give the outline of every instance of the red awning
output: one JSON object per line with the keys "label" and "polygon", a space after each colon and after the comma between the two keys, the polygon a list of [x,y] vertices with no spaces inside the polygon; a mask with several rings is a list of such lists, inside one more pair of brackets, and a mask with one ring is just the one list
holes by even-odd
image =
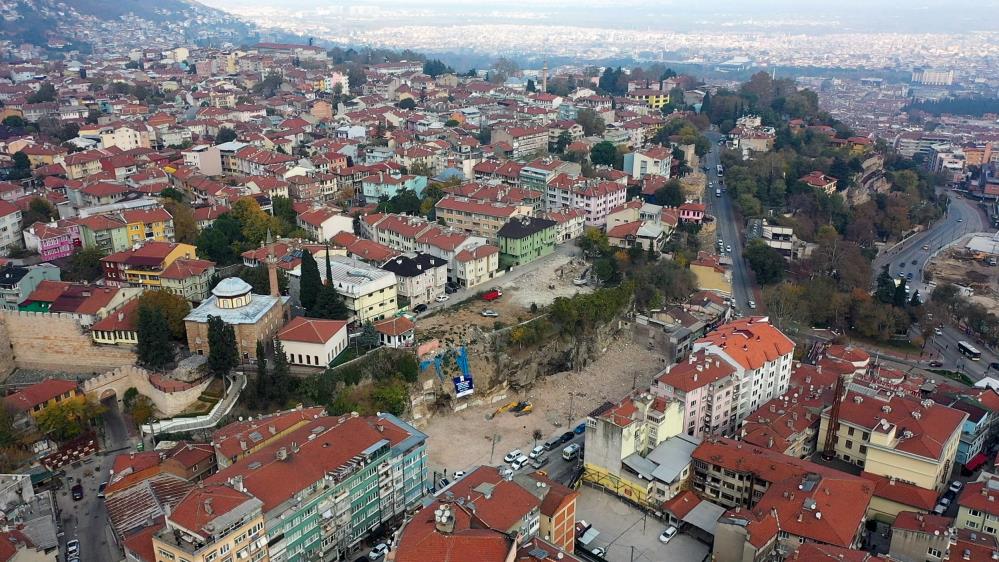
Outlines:
{"label": "red awning", "polygon": [[973,471],[984,465],[987,460],[987,456],[983,453],[979,453],[966,463],[965,467],[969,470]]}

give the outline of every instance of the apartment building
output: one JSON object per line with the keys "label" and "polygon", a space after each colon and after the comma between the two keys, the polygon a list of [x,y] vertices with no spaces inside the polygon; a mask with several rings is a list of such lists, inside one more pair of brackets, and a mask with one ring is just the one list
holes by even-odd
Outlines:
{"label": "apartment building", "polygon": [[818,438],[823,444],[830,430],[834,432],[835,456],[839,459],[856,465],[873,474],[888,477],[926,489],[941,492],[947,488],[961,438],[962,427],[969,414],[946,406],[889,391],[878,391],[866,388],[852,387],[840,404],[838,424],[830,429],[830,407],[823,411]]}
{"label": "apartment building", "polygon": [[447,261],[429,254],[419,253],[414,256],[399,256],[384,262],[381,268],[395,274],[397,281],[397,293],[409,299],[409,306],[413,307],[422,304],[430,304],[439,296],[444,294],[447,281]]}
{"label": "apartment building", "polygon": [[34,266],[16,266],[11,263],[0,265],[0,310],[17,310],[20,306],[42,281],[49,280],[60,281],[61,272],[59,268],[49,264],[41,264]]}
{"label": "apartment building", "polygon": [[499,250],[496,246],[488,245],[482,245],[462,250],[455,255],[452,269],[449,272],[449,280],[461,287],[473,287],[487,282],[499,276]]}
{"label": "apartment building", "polygon": [[518,217],[509,221],[497,231],[497,243],[500,250],[500,267],[504,268],[523,265],[531,262],[554,251],[556,246],[556,222],[543,218]]}
{"label": "apartment building", "polygon": [[668,178],[671,172],[672,150],[667,147],[655,146],[648,148],[634,151],[625,155],[624,160],[624,169],[633,179],[641,179],[648,175],[654,175]]}
{"label": "apartment building", "polygon": [[[587,482],[638,503],[652,507],[671,497],[670,485],[676,476],[667,468],[656,470],[669,458],[663,449],[652,455],[661,444],[682,432],[682,403],[645,392],[636,392],[613,404],[607,403],[593,412],[586,420],[584,467],[583,479]],[[649,480],[642,476],[657,473],[659,477]]]}
{"label": "apartment building", "polygon": [[268,538],[265,528],[261,501],[243,490],[218,483],[193,488],[166,516],[163,527],[151,537],[156,562],[175,562],[180,559],[192,562],[210,562],[215,560],[238,559],[254,562],[268,562]]}
{"label": "apartment building", "polygon": [[958,512],[953,525],[959,529],[967,529],[974,532],[986,533],[995,537],[999,537],[999,497],[999,478],[994,475],[985,473],[976,482],[968,483],[957,498]]}
{"label": "apartment building", "polygon": [[671,366],[658,376],[651,391],[657,395],[682,401],[685,405],[684,432],[697,437],[721,433],[732,435],[746,417],[762,404],[786,392],[790,379],[794,342],[779,331],[764,317],[750,317],[723,324],[694,342],[689,360]]}
{"label": "apartment building", "polygon": [[[398,311],[397,292],[397,280],[394,273],[370,265],[357,259],[343,256],[330,256],[332,276],[331,281],[339,294],[343,296],[345,305],[351,314],[349,320],[353,322],[364,323],[368,321],[380,320],[394,315]],[[301,266],[289,272],[289,292],[296,300],[299,294]],[[320,267],[320,273],[325,284],[326,268]]]}
{"label": "apartment building", "polygon": [[163,270],[159,277],[161,287],[165,290],[183,297],[190,302],[201,302],[209,297],[211,283],[216,271],[214,262],[207,260],[181,258],[175,260]]}
{"label": "apartment building", "polygon": [[391,198],[406,190],[413,192],[416,196],[421,198],[427,186],[427,180],[426,176],[393,174],[380,173],[368,176],[362,179],[362,192],[366,203],[377,203],[384,198]]}
{"label": "apartment building", "polygon": [[152,241],[168,242],[173,240],[174,228],[173,217],[162,207],[157,208],[124,210],[120,214],[126,225],[128,239],[130,244]]}
{"label": "apartment building", "polygon": [[116,286],[133,285],[151,287],[162,287],[162,274],[178,259],[196,260],[196,248],[188,244],[165,242],[148,242],[137,248],[116,252],[101,259],[104,280],[106,284]]}
{"label": "apartment building", "polygon": [[524,165],[520,170],[520,185],[526,188],[544,191],[547,184],[560,174],[564,173],[570,176],[580,176],[581,168],[578,163],[567,162],[551,157],[534,160]]}
{"label": "apartment building", "polygon": [[583,234],[585,223],[585,215],[581,209],[566,209],[545,212],[540,215],[543,218],[556,222],[556,243],[560,244],[577,238]]}
{"label": "apartment building", "polygon": [[511,157],[515,159],[525,158],[537,154],[547,153],[548,147],[548,128],[540,127],[499,126],[492,129],[490,141],[494,144],[505,143],[511,147]]}
{"label": "apartment building", "polygon": [[68,220],[78,227],[82,247],[88,249],[95,248],[107,254],[124,250],[131,246],[128,240],[128,232],[126,223],[121,219],[106,215],[93,215]]}
{"label": "apartment building", "polygon": [[400,519],[406,511],[418,505],[425,492],[428,472],[425,447],[425,435],[393,415],[385,413],[370,417],[348,415],[336,417],[317,416],[218,472],[206,481],[206,488],[213,484],[224,484],[247,493],[261,502],[269,559],[273,562],[342,559],[351,547],[387,522]]}
{"label": "apartment building", "polygon": [[533,212],[533,207],[529,205],[510,204],[497,202],[489,202],[451,195],[447,195],[438,201],[435,207],[437,217],[450,227],[460,230],[472,235],[480,236],[491,241],[496,240],[497,233],[502,226],[515,217],[531,216]]}
{"label": "apartment building", "polygon": [[13,250],[20,248],[22,245],[22,232],[21,228],[22,212],[17,206],[7,201],[0,200],[0,256],[6,256]]}
{"label": "apartment building", "polygon": [[585,226],[605,227],[607,220],[607,216],[612,210],[625,202],[627,195],[627,185],[611,181],[580,178],[572,178],[562,173],[546,186],[545,192],[546,208],[548,212],[566,209],[577,209],[585,213]]}

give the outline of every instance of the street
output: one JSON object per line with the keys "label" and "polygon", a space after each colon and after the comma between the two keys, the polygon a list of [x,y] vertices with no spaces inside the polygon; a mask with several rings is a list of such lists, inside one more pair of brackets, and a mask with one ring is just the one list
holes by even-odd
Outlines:
{"label": "street", "polygon": [[716,132],[707,132],[706,136],[711,142],[711,150],[703,159],[703,164],[707,169],[706,175],[713,186],[705,188],[705,201],[708,207],[708,213],[715,217],[717,232],[726,246],[731,246],[732,250],[728,253],[732,262],[732,285],[736,308],[743,314],[749,314],[748,301],[755,300],[754,287],[742,255],[744,250],[736,217],[731,200],[725,191],[720,197],[715,197],[714,190],[722,187],[717,172],[717,166],[720,162],[720,149],[718,142],[724,136]]}
{"label": "street", "polygon": [[[102,402],[109,410],[103,415],[104,431],[102,454],[95,455],[83,462],[63,467],[66,474],[64,486],[56,495],[61,514],[62,530],[61,552],[65,552],[65,542],[75,538],[80,541],[80,561],[110,561],[123,559],[121,553],[112,536],[103,499],[97,497],[99,484],[106,481],[118,449],[129,447],[130,439],[128,430],[114,398]],[[83,500],[73,501],[68,489],[80,482],[84,488]]]}

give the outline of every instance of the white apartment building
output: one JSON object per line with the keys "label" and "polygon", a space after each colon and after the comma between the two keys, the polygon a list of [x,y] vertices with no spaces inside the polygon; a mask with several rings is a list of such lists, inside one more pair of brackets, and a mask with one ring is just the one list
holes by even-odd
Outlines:
{"label": "white apartment building", "polygon": [[585,226],[605,227],[607,220],[607,215],[616,207],[625,203],[627,196],[627,187],[622,184],[610,181],[581,178],[571,178],[563,173],[545,187],[546,210],[550,212],[565,209],[579,209],[585,214]]}

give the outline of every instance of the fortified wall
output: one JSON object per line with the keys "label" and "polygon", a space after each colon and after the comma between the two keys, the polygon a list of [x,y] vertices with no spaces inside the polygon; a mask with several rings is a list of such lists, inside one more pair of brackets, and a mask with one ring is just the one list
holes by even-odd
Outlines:
{"label": "fortified wall", "polygon": [[80,374],[97,373],[135,364],[136,356],[132,350],[119,346],[100,346],[95,344],[76,318],[67,314],[17,311],[0,311],[0,381],[4,380],[15,368],[46,370]]}

